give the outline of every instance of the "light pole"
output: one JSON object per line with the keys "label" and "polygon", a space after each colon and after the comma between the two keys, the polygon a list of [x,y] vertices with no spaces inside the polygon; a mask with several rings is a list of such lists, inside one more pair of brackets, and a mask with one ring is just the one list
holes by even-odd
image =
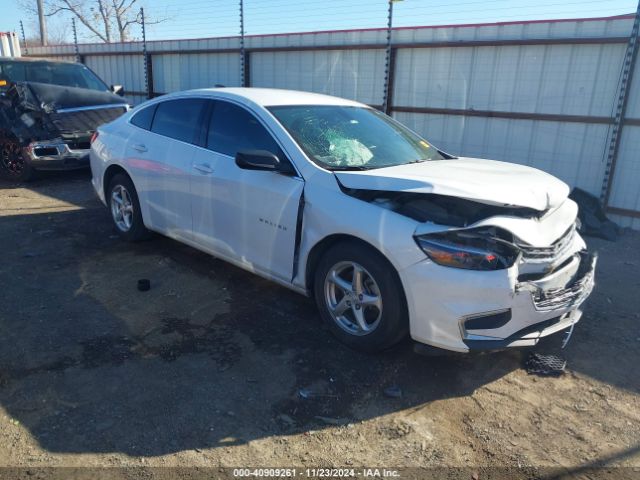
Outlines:
{"label": "light pole", "polygon": [[44,46],[48,45],[47,39],[47,35],[46,22],[44,13],[43,0],[37,0],[37,4],[39,23],[40,33],[41,45]]}

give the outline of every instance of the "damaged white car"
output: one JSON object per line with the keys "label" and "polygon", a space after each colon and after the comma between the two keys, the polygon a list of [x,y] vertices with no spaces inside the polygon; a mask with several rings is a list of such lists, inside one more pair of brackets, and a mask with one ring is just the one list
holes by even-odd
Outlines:
{"label": "damaged white car", "polygon": [[115,227],[124,239],[136,241],[155,231],[195,247],[304,294],[314,296],[322,316],[336,336],[351,347],[371,351],[387,348],[409,335],[420,344],[461,352],[535,345],[541,337],[572,328],[581,316],[580,306],[593,289],[595,259],[576,230],[577,206],[568,196],[568,186],[549,174],[529,167],[489,160],[453,157],[441,151],[393,119],[365,105],[329,96],[283,90],[224,88],[175,93],[152,100],[99,128],[92,141],[91,165],[95,190],[110,210]]}

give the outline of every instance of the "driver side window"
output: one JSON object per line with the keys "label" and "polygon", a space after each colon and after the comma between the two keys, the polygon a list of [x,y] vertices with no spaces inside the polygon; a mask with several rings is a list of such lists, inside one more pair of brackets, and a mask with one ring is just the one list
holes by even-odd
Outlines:
{"label": "driver side window", "polygon": [[281,162],[288,162],[286,156],[272,136],[258,120],[255,116],[243,108],[228,102],[215,100],[210,120],[206,145],[207,149],[233,157],[241,150],[265,150],[277,155]]}

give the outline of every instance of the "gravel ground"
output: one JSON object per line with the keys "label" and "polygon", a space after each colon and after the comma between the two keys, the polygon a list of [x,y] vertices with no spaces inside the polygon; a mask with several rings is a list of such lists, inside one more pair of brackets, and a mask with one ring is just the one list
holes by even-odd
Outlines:
{"label": "gravel ground", "polygon": [[[633,478],[640,477],[640,234],[627,231],[616,244],[589,238],[590,248],[600,251],[596,288],[564,354],[568,362],[567,372],[559,378],[530,376],[521,367],[528,352],[514,351],[490,354],[425,357],[414,354],[409,341],[382,355],[363,355],[340,345],[322,326],[312,301],[162,236],[137,245],[124,244],[114,234],[105,208],[95,199],[87,172],[46,176],[27,186],[0,183],[0,241],[5,251],[0,270],[0,467],[26,467],[13,471],[16,476],[47,472],[43,467],[144,467],[147,476],[193,477],[192,467],[407,467],[405,477],[424,478],[425,471],[473,479],[498,476],[530,478],[562,473],[585,474],[587,468],[607,466],[591,474]],[[152,289],[144,294],[135,289],[138,278],[150,278]],[[391,386],[401,395],[395,399],[384,393]],[[150,469],[146,467],[190,467],[184,470]]]}

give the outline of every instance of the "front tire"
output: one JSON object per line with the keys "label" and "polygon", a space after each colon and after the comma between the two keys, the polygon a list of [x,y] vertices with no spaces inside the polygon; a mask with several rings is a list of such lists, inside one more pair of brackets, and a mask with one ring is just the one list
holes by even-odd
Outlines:
{"label": "front tire", "polygon": [[404,293],[397,272],[386,258],[370,246],[355,241],[338,243],[329,249],[320,260],[314,276],[314,295],[322,317],[332,332],[339,340],[353,348],[361,351],[374,352],[386,349],[401,341],[408,333],[408,316]]}
{"label": "front tire", "polygon": [[16,182],[27,182],[34,178],[35,172],[24,152],[22,146],[16,137],[11,134],[4,134],[0,133],[0,173],[2,177],[8,180]]}
{"label": "front tire", "polygon": [[127,175],[121,174],[116,174],[110,182],[108,189],[107,201],[113,222],[119,236],[125,240],[131,242],[135,242],[144,240],[150,238],[150,232],[146,228],[143,221],[137,192],[133,183]]}

